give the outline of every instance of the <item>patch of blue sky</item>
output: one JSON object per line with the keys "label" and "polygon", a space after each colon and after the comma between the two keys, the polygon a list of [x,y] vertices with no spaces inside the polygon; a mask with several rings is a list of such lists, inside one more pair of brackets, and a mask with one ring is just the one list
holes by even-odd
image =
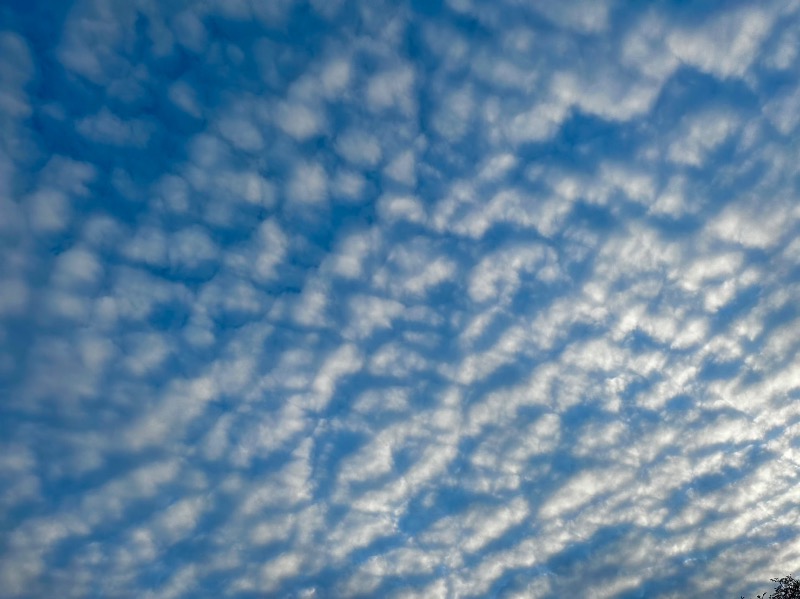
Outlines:
{"label": "patch of blue sky", "polygon": [[800,362],[800,260],[797,147],[800,118],[800,6],[788,0],[711,3],[555,2],[243,0],[199,2],[76,0],[56,4],[12,2],[0,7],[0,469],[0,597],[551,597],[574,593],[597,598],[732,596],[758,591],[773,576],[797,572]]}

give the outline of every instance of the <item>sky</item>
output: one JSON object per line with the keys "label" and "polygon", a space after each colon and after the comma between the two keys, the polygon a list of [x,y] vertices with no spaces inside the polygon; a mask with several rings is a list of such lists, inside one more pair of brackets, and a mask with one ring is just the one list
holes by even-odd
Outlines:
{"label": "sky", "polygon": [[769,579],[800,572],[800,1],[476,0],[8,0],[0,10],[0,598],[549,598],[736,597],[770,589]]}

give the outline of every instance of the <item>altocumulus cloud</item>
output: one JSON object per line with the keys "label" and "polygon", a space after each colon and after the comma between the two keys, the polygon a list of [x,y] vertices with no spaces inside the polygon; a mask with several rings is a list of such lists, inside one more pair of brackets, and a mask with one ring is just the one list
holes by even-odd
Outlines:
{"label": "altocumulus cloud", "polygon": [[0,10],[0,368],[0,598],[379,597],[565,597],[736,597],[800,566],[800,213],[797,139],[800,134],[800,5],[790,0],[637,3],[610,1],[229,1],[78,0],[60,3],[6,3]]}

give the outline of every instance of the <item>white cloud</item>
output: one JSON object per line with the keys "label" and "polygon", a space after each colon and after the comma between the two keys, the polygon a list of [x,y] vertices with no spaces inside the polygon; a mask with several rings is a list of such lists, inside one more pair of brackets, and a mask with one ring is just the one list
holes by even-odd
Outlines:
{"label": "white cloud", "polygon": [[203,228],[197,227],[189,227],[176,233],[171,236],[167,247],[168,259],[171,266],[187,274],[194,274],[206,268],[208,264],[218,260],[219,250],[214,242]]}
{"label": "white cloud", "polygon": [[473,270],[470,275],[468,288],[470,297],[475,301],[499,300],[504,303],[510,302],[521,283],[521,279],[526,276],[543,281],[553,281],[561,275],[553,252],[539,246],[521,247],[504,249],[484,257]]}
{"label": "white cloud", "polygon": [[256,280],[263,281],[271,279],[275,276],[275,270],[285,257],[287,248],[288,240],[286,236],[275,221],[271,220],[266,220],[260,226],[258,232],[257,242],[258,253],[254,264],[250,263],[251,267],[254,266],[253,271],[253,275]]}
{"label": "white cloud", "polygon": [[690,291],[698,291],[710,280],[728,278],[741,268],[743,261],[743,255],[737,252],[699,258],[683,269],[678,275],[683,286]]}
{"label": "white cloud", "polygon": [[422,356],[406,347],[396,344],[385,344],[376,351],[371,357],[369,369],[373,374],[401,378],[407,377],[415,374],[416,372],[428,369],[428,365],[426,361]]}
{"label": "white cloud", "polygon": [[315,406],[321,408],[331,400],[335,391],[338,380],[343,377],[359,371],[363,363],[363,358],[357,348],[351,344],[344,344],[327,357],[312,383],[312,388],[316,395]]}
{"label": "white cloud", "polygon": [[511,169],[517,165],[517,160],[512,153],[503,153],[487,159],[479,174],[480,178],[486,180],[494,180],[501,179]]}
{"label": "white cloud", "polygon": [[687,185],[685,179],[677,176],[671,178],[667,185],[662,189],[649,209],[650,213],[659,216],[669,216],[675,218],[682,216],[693,211],[693,207],[690,201],[685,196]]}
{"label": "white cloud", "polygon": [[280,555],[263,566],[261,573],[263,584],[260,589],[268,592],[275,589],[277,585],[282,579],[293,576],[299,573],[303,562],[302,557],[296,553]]}
{"label": "white cloud", "polygon": [[135,15],[130,7],[117,7],[108,2],[84,2],[75,3],[69,12],[57,51],[57,57],[65,67],[97,84],[106,83],[114,74],[115,69],[124,64],[124,60],[118,53],[119,47],[123,42],[125,35],[133,30]]}
{"label": "white cloud", "polygon": [[144,596],[150,599],[174,599],[183,596],[197,587],[197,568],[194,564],[190,564],[181,568],[173,575],[169,579],[158,591],[148,591]]}
{"label": "white cloud", "polygon": [[473,120],[474,104],[473,94],[469,88],[451,91],[448,96],[442,99],[441,105],[433,119],[432,126],[439,134],[451,142],[456,142],[464,136]]}
{"label": "white cloud", "polygon": [[125,429],[123,438],[128,446],[134,451],[163,444],[167,438],[179,440],[185,427],[203,412],[208,402],[216,396],[216,390],[212,380],[205,378],[177,381],[167,390],[157,398],[152,408],[143,412],[142,416]]}
{"label": "white cloud", "polygon": [[364,261],[381,246],[374,229],[361,232],[355,232],[348,235],[341,241],[337,250],[328,258],[331,270],[335,275],[349,279],[354,279],[364,275],[365,267]]}
{"label": "white cloud", "polygon": [[776,46],[773,51],[766,56],[764,60],[766,65],[770,68],[778,70],[784,70],[790,68],[793,62],[795,61],[798,54],[797,43],[797,34],[790,29],[786,29],[779,38]]}
{"label": "white cloud", "polygon": [[373,167],[381,160],[382,152],[379,142],[375,137],[364,131],[348,130],[341,134],[337,139],[336,146],[338,153],[346,160],[356,165],[364,167]]}
{"label": "white cloud", "polygon": [[23,118],[29,116],[31,112],[31,107],[26,97],[24,88],[34,74],[34,65],[29,47],[23,37],[10,31],[1,31],[0,36],[0,55],[4,56],[0,64],[0,113],[6,126],[12,126],[5,120],[9,117],[14,118]]}
{"label": "white cloud", "polygon": [[199,118],[202,114],[202,110],[196,97],[195,90],[184,81],[177,81],[170,86],[168,93],[170,100],[184,111],[193,116]]}
{"label": "white cloud", "polygon": [[751,205],[740,206],[732,203],[713,222],[709,223],[710,232],[720,238],[746,247],[765,248],[772,246],[779,241],[789,224],[797,220],[797,216],[789,211],[789,207],[779,204],[771,206],[771,211],[765,215],[761,210],[759,216],[755,215],[756,208]]}
{"label": "white cloud", "polygon": [[352,67],[349,61],[344,58],[336,58],[324,65],[320,76],[322,88],[327,97],[335,97],[342,93],[350,85],[352,74]]}
{"label": "white cloud", "polygon": [[202,21],[204,16],[193,10],[184,10],[173,17],[171,24],[173,33],[178,42],[190,50],[197,53],[202,52],[208,41],[208,33]]}
{"label": "white cloud", "polygon": [[548,519],[559,518],[579,508],[592,500],[626,484],[632,477],[632,473],[617,469],[606,469],[579,474],[571,479],[543,504],[541,508],[541,515]]}
{"label": "white cloud", "polygon": [[361,200],[366,184],[364,177],[358,173],[347,170],[340,170],[336,175],[332,183],[332,191],[337,198],[342,198],[346,201],[357,201]]}
{"label": "white cloud", "polygon": [[723,112],[710,112],[705,114],[693,115],[692,119],[685,123],[682,133],[668,148],[668,158],[674,162],[698,167],[703,165],[708,154],[725,141],[738,129],[738,120],[734,115]]}
{"label": "white cloud", "polygon": [[308,461],[309,454],[312,448],[312,443],[311,439],[306,439],[293,451],[291,460],[282,468],[267,479],[264,483],[255,486],[244,495],[241,508],[243,514],[248,515],[256,514],[269,507],[280,506],[284,509],[311,498],[312,483],[309,479],[311,471]]}
{"label": "white cloud", "polygon": [[421,296],[427,294],[429,290],[453,278],[456,273],[456,265],[451,259],[437,254],[433,248],[427,247],[427,243],[420,239],[415,243],[398,246],[389,254],[387,265],[376,273],[373,280],[377,287],[382,288],[388,287],[396,297],[404,295]]}
{"label": "white cloud", "polygon": [[41,189],[28,198],[26,204],[28,208],[30,226],[35,231],[47,234],[60,232],[68,227],[71,215],[71,209],[68,198],[63,192],[53,189]]}
{"label": "white cloud", "polygon": [[358,295],[351,298],[349,302],[350,320],[346,333],[350,333],[359,338],[368,338],[375,330],[392,329],[393,321],[404,313],[404,306],[400,302],[375,296]]}
{"label": "white cloud", "polygon": [[663,81],[678,67],[679,61],[667,48],[664,41],[665,35],[669,28],[667,21],[653,13],[646,13],[637,24],[626,32],[621,45],[620,58],[623,64],[633,67],[649,79],[655,81]]}
{"label": "white cloud", "polygon": [[794,89],[786,92],[775,97],[765,104],[764,111],[767,117],[779,132],[784,135],[790,135],[800,122],[800,111],[797,107],[800,102],[800,86]]}
{"label": "white cloud", "polygon": [[586,33],[595,33],[605,30],[608,26],[609,14],[612,3],[603,1],[599,2],[592,2],[586,1],[568,4],[555,4],[540,0],[536,0],[530,4],[532,8],[558,25]]}
{"label": "white cloud", "polygon": [[318,205],[326,202],[328,195],[328,178],[321,164],[315,163],[305,163],[297,166],[292,175],[286,190],[287,196],[293,203],[302,204]]}
{"label": "white cloud", "polygon": [[160,228],[149,227],[140,229],[135,235],[126,242],[122,248],[122,253],[128,258],[134,261],[143,263],[152,266],[164,266],[167,261],[167,251],[168,239]]}
{"label": "white cloud", "polygon": [[416,100],[414,96],[414,90],[415,76],[414,71],[409,65],[403,65],[392,69],[388,69],[373,76],[368,83],[366,90],[366,99],[370,109],[377,112],[393,108],[398,110],[406,116],[412,116],[416,111]]}
{"label": "white cloud", "polygon": [[378,210],[382,217],[390,222],[404,220],[415,223],[423,223],[426,219],[425,209],[419,200],[413,196],[384,194],[379,200]]}
{"label": "white cloud", "polygon": [[4,316],[23,314],[29,304],[30,290],[28,285],[22,279],[4,279],[0,291],[0,313]]}
{"label": "white cloud", "polygon": [[204,507],[202,499],[198,497],[192,498],[184,498],[171,505],[161,514],[157,518],[157,527],[162,530],[168,541],[173,543],[187,536],[196,528],[198,520],[202,513]]}
{"label": "white cloud", "polygon": [[217,125],[219,131],[223,138],[231,144],[236,149],[248,152],[257,152],[263,148],[264,140],[257,124],[247,114],[238,114],[234,113],[223,116],[219,121]]}
{"label": "white cloud", "polygon": [[291,307],[291,313],[295,322],[305,326],[316,327],[323,327],[327,324],[326,311],[329,305],[329,292],[325,284],[319,280],[312,280],[307,283],[297,300]]}
{"label": "white cloud", "polygon": [[298,103],[283,102],[276,107],[275,114],[275,124],[287,134],[299,141],[303,141],[321,133],[325,126],[325,119],[319,108],[312,108],[302,104]]}
{"label": "white cloud", "polygon": [[759,7],[744,7],[713,16],[703,27],[681,28],[667,35],[667,45],[676,57],[704,71],[719,77],[741,77],[757,57],[758,52],[763,41],[769,33],[776,15],[771,14]]}
{"label": "white cloud", "polygon": [[512,142],[517,143],[540,142],[553,137],[569,113],[569,105],[556,100],[551,102],[539,104],[514,116],[508,123],[506,127],[506,135]]}
{"label": "white cloud", "polygon": [[129,145],[137,147],[145,147],[152,133],[153,127],[151,123],[142,119],[123,119],[113,114],[108,109],[104,108],[95,115],[83,118],[76,124],[76,128],[82,135],[95,142],[122,146]]}
{"label": "white cloud", "polygon": [[397,442],[392,438],[394,431],[390,430],[378,435],[359,452],[345,460],[338,473],[337,483],[346,487],[353,482],[358,483],[380,477],[391,472],[394,467],[394,463],[392,454],[393,444]]}
{"label": "white cloud", "polygon": [[38,476],[34,473],[36,466],[36,459],[33,453],[27,448],[23,446],[13,446],[5,445],[3,453],[4,457],[0,461],[0,470],[3,474],[5,480],[11,481],[0,494],[0,504],[6,509],[27,501],[37,501],[40,497],[40,487],[41,483]]}
{"label": "white cloud", "polygon": [[431,532],[423,537],[427,541],[452,546],[460,546],[465,553],[473,553],[500,536],[509,529],[523,522],[529,512],[528,507],[524,499],[519,497],[498,509],[484,508],[476,508],[457,516],[447,517],[433,526]]}
{"label": "white cloud", "polygon": [[406,185],[412,187],[416,184],[417,179],[415,169],[415,158],[414,153],[409,149],[398,154],[385,168],[383,172],[391,179],[395,181]]}
{"label": "white cloud", "polygon": [[170,353],[169,343],[161,336],[154,333],[133,335],[127,340],[126,347],[124,365],[133,375],[140,376],[151,373],[163,363]]}

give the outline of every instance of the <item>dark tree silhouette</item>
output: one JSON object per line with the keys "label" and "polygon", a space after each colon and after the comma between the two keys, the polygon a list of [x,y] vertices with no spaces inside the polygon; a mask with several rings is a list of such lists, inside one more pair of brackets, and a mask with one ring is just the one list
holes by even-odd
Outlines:
{"label": "dark tree silhouette", "polygon": [[770,579],[779,584],[768,598],[766,593],[756,596],[756,599],[800,599],[800,580],[796,580],[791,576],[787,576],[780,579]]}

